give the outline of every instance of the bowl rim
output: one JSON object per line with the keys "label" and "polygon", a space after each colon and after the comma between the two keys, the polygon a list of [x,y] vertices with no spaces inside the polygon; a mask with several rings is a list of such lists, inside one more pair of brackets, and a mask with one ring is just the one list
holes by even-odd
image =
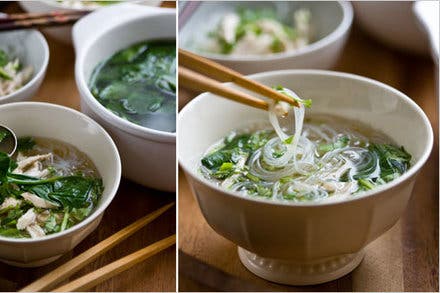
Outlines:
{"label": "bowl rim", "polygon": [[[387,191],[397,186],[415,176],[425,163],[429,157],[431,153],[433,145],[433,132],[431,124],[428,118],[424,112],[413,100],[403,93],[392,87],[379,81],[366,77],[354,74],[336,71],[308,69],[294,69],[288,70],[271,71],[259,73],[248,76],[252,79],[270,77],[286,74],[293,75],[316,75],[349,79],[359,81],[374,86],[379,87],[397,96],[415,110],[422,119],[423,125],[427,131],[427,140],[419,160],[405,173],[396,179],[383,185],[381,185],[372,190],[363,192],[353,197],[331,201],[315,202],[279,202],[268,199],[256,197],[246,197],[230,191],[226,190],[211,182],[197,173],[197,171],[183,163],[178,153],[179,162],[179,166],[197,182],[223,194],[247,201],[278,206],[287,206],[301,208],[331,206],[341,204],[346,204],[372,197],[373,196],[378,196],[383,192]],[[178,125],[180,130],[180,121],[184,115],[192,110],[200,100],[205,99],[212,94],[205,92],[192,99],[178,114]],[[179,140],[178,152],[180,149],[181,140]],[[232,83],[225,83],[229,85]]]}
{"label": "bowl rim", "polygon": [[[142,21],[146,21],[151,18],[170,16],[175,16],[175,9],[164,8],[146,16],[142,15],[135,17],[117,25],[110,27],[95,37],[92,41],[88,42],[76,59],[75,66],[75,77],[78,88],[81,94],[81,99],[85,101],[94,112],[108,123],[118,128],[123,131],[130,133],[141,138],[146,138],[155,141],[166,143],[175,144],[176,140],[176,132],[167,132],[141,126],[120,117],[109,110],[104,106],[92,95],[85,77],[83,73],[85,59],[91,48],[95,44],[103,37],[114,32],[117,29],[122,26],[129,26],[136,22]],[[176,102],[178,94],[176,89]],[[177,102],[176,104],[176,115],[177,113]],[[175,39],[177,44],[177,35]],[[177,52],[177,45],[176,46],[176,54]]]}
{"label": "bowl rim", "polygon": [[206,58],[222,62],[260,62],[281,60],[287,58],[293,58],[298,57],[315,52],[324,48],[337,41],[349,31],[353,22],[354,14],[352,5],[347,1],[334,1],[342,11],[342,18],[340,23],[333,31],[316,41],[296,50],[294,50],[283,52],[266,55],[256,55],[236,56],[214,53],[201,52],[195,51],[189,48],[181,47]]}
{"label": "bowl rim", "polygon": [[99,206],[85,219],[81,222],[61,232],[50,234],[40,238],[13,238],[0,236],[0,243],[17,243],[24,244],[45,242],[74,234],[94,221],[100,216],[101,216],[113,200],[119,188],[121,177],[121,162],[118,150],[114,142],[110,136],[105,130],[105,129],[92,119],[86,115],[74,109],[65,106],[43,102],[16,102],[0,105],[0,109],[30,107],[52,108],[58,111],[68,112],[78,117],[78,119],[82,119],[94,125],[101,133],[107,141],[114,155],[114,158],[116,162],[116,175],[114,179],[114,183],[112,189],[108,191],[109,196],[106,200],[101,202]]}
{"label": "bowl rim", "polygon": [[[41,79],[43,79],[48,66],[50,55],[48,44],[45,38],[41,32],[37,30],[31,29],[33,30],[24,30],[28,32],[35,34],[39,40],[39,42],[43,45],[44,57],[42,66],[38,70],[28,82],[23,86],[17,90],[9,94],[4,96],[0,96],[0,103],[5,103],[9,100],[15,98],[16,95],[19,95],[30,89],[33,86]],[[30,50],[27,47],[26,50]]]}

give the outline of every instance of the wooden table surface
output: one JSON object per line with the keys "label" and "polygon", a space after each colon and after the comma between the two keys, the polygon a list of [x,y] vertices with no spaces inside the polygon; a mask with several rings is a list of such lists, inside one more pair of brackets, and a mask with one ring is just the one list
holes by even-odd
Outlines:
{"label": "wooden table surface", "polygon": [[[0,263],[0,291],[15,291],[39,277],[50,271],[141,217],[166,204],[175,200],[175,194],[162,192],[146,188],[123,179],[117,195],[106,211],[101,223],[96,230],[85,239],[72,251],[53,263],[39,268],[17,268]],[[115,291],[175,291],[176,277],[176,247],[172,246],[164,251],[97,286],[93,290],[104,292]],[[41,87],[33,100],[59,104],[78,109],[80,100],[74,77],[74,54],[72,46],[59,43],[46,35],[50,51],[50,59],[47,74]],[[150,224],[139,231],[81,270],[69,279],[72,280],[133,252],[174,233],[176,229],[176,209],[172,208]],[[21,11],[16,4],[11,4],[1,11],[11,13]]]}
{"label": "wooden table surface", "polygon": [[[179,290],[184,291],[228,290],[245,291],[426,291],[438,291],[438,189],[439,170],[438,159],[438,94],[436,87],[435,65],[429,57],[420,57],[406,54],[386,47],[378,43],[354,26],[352,33],[335,70],[353,73],[372,78],[390,85],[410,96],[426,113],[432,124],[435,135],[435,144],[431,156],[419,175],[411,199],[403,216],[394,227],[367,247],[365,257],[360,266],[351,273],[337,280],[316,286],[299,287],[278,285],[259,278],[247,271],[238,258],[236,245],[214,232],[205,221],[191,193],[182,171],[179,176]],[[197,94],[181,89],[179,93],[180,107]]]}

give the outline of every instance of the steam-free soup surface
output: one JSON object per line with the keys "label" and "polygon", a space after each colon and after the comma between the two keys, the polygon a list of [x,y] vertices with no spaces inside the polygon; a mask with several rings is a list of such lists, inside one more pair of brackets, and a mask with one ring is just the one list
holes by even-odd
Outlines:
{"label": "steam-free soup surface", "polygon": [[99,173],[90,158],[73,146],[57,140],[45,138],[24,137],[19,139],[18,150],[17,154],[11,159],[4,153],[0,153],[0,236],[19,238],[39,238],[51,234],[63,231],[81,222],[91,214],[96,206],[102,194],[103,188]]}
{"label": "steam-free soup surface", "polygon": [[155,40],[136,44],[118,52],[95,68],[90,81],[90,86],[92,93],[99,102],[115,114],[129,121],[145,127],[168,132],[175,132],[176,126],[176,49],[175,40]]}

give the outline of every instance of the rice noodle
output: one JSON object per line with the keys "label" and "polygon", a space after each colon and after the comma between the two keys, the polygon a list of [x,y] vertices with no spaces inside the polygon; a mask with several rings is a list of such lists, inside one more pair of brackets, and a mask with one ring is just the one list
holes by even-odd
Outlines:
{"label": "rice noodle", "polygon": [[[277,201],[330,201],[346,197],[362,190],[371,189],[372,182],[382,185],[381,170],[378,153],[370,150],[370,140],[359,130],[367,130],[368,128],[363,129],[355,123],[348,123],[344,119],[337,123],[337,119],[323,116],[314,116],[315,122],[304,124],[305,108],[304,104],[311,102],[301,100],[293,91],[281,87],[279,91],[300,102],[297,108],[283,102],[271,102],[269,109],[269,121],[274,131],[262,130],[256,131],[247,131],[240,138],[241,142],[235,141],[233,146],[229,145],[238,134],[234,133],[213,146],[207,153],[206,157],[213,156],[213,160],[223,157],[216,152],[226,151],[225,156],[229,154],[231,159],[222,159],[224,166],[231,173],[226,173],[219,167],[212,169],[202,165],[200,169],[204,176],[219,182],[220,186],[226,189],[250,196],[260,196]],[[380,142],[390,142],[390,140],[376,131],[367,134],[375,145]],[[288,127],[283,127],[281,122],[286,123]]]}

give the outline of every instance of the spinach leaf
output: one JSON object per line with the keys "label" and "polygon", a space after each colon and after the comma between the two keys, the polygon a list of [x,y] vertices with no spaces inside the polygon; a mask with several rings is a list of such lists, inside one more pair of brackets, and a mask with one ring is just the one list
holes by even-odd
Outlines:
{"label": "spinach leaf", "polygon": [[220,150],[215,152],[204,157],[201,161],[204,166],[211,170],[213,170],[217,169],[223,164],[228,162],[232,162],[232,153],[234,153],[230,150]]}
{"label": "spinach leaf", "polygon": [[0,227],[0,235],[5,237],[18,238],[29,238],[29,235],[23,231],[21,231],[16,228],[6,228]]}
{"label": "spinach leaf", "polygon": [[376,153],[379,159],[379,163],[381,171],[380,176],[386,183],[398,177],[407,171],[410,166],[411,156],[409,153],[407,153],[403,147],[398,147],[388,144],[372,144],[369,146],[369,150]]}
{"label": "spinach leaf", "polygon": [[8,173],[11,162],[11,160],[7,154],[3,152],[0,152],[0,181],[5,181],[7,173]]}

